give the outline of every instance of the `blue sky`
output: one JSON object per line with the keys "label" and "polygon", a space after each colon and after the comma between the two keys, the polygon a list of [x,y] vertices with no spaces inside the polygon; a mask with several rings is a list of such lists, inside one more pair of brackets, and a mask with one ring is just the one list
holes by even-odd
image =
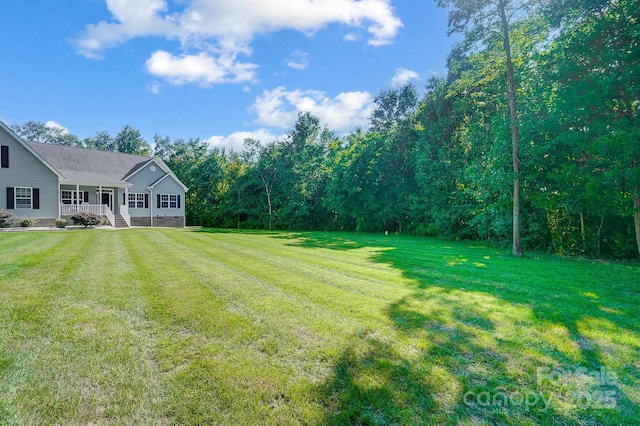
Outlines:
{"label": "blue sky", "polygon": [[214,145],[237,148],[248,135],[264,141],[278,137],[292,127],[299,110],[309,110],[331,129],[343,134],[366,124],[376,94],[411,81],[422,91],[430,75],[446,73],[446,58],[456,38],[447,37],[447,12],[438,8],[432,0],[16,0],[3,0],[0,18],[0,86],[0,119],[8,125],[33,120],[64,127],[82,139],[104,129],[114,136],[126,123],[137,129],[150,143],[155,133],[173,138],[200,138]]}

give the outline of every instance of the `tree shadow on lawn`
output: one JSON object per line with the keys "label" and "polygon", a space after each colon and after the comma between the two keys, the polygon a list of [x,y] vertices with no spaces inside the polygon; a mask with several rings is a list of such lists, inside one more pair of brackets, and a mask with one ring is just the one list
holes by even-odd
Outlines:
{"label": "tree shadow on lawn", "polygon": [[390,304],[386,310],[396,335],[379,338],[375,332],[353,336],[354,345],[346,349],[336,363],[332,378],[319,388],[319,397],[326,409],[325,424],[633,424],[640,416],[640,333],[635,313],[640,303],[640,295],[625,285],[611,284],[612,271],[638,275],[637,266],[625,272],[624,266],[568,261],[553,257],[538,259],[516,259],[494,249],[425,239],[402,239],[311,233],[296,233],[274,237],[291,239],[291,246],[340,250],[379,247],[380,251],[370,259],[399,269],[415,288],[413,293]]}

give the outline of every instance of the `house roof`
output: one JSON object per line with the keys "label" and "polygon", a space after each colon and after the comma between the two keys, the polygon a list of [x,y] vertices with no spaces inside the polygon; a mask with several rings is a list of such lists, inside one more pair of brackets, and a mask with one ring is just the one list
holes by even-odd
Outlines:
{"label": "house roof", "polygon": [[64,182],[71,183],[110,185],[129,185],[124,179],[154,159],[150,157],[107,151],[102,151],[68,146],[27,141],[28,145],[61,174]]}
{"label": "house roof", "polygon": [[138,167],[142,163],[148,162],[151,158],[143,156],[73,147],[63,145],[49,144],[27,141],[28,145],[57,170],[62,174],[65,182],[111,184],[125,184],[124,177],[133,169]]}

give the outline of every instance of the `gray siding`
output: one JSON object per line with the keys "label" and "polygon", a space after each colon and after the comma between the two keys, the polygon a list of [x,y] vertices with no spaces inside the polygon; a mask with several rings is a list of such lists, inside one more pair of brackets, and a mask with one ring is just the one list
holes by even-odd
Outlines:
{"label": "gray siding", "polygon": [[[0,168],[0,209],[9,211],[19,217],[44,218],[52,219],[58,217],[58,177],[37,158],[3,129],[0,127],[0,145],[9,146],[9,168]],[[7,209],[7,187],[30,187],[39,189],[40,209]]]}
{"label": "gray siding", "polygon": [[[152,208],[153,216],[175,216],[184,217],[185,213],[184,205],[185,197],[183,188],[170,175],[158,184],[151,195],[147,188],[159,180],[166,174],[162,169],[152,162],[139,171],[133,176],[126,180],[134,185],[128,189],[129,193],[141,193],[149,195],[149,208],[135,209],[129,209],[129,213],[131,217],[150,217]],[[175,194],[180,196],[180,209],[159,209],[157,205],[157,194]],[[119,190],[119,204],[121,204],[124,196],[124,190]],[[155,171],[150,170],[151,166],[156,167]]]}
{"label": "gray siding", "polygon": [[[176,181],[169,176],[156,186],[154,190],[154,216],[185,216],[185,207],[184,205],[185,201],[184,190]],[[176,194],[180,196],[180,209],[166,209],[158,208],[157,201],[157,194]]]}
{"label": "gray siding", "polygon": [[[147,164],[144,168],[140,170],[133,176],[126,180],[134,185],[128,189],[128,193],[140,193],[149,195],[148,187],[163,176],[164,172],[153,162],[151,164]],[[150,209],[146,208],[139,209],[129,209],[129,213],[131,217],[150,217]],[[124,190],[120,190],[119,204],[122,204]],[[156,170],[152,172],[149,166],[155,166]],[[149,207],[151,207],[152,199],[149,197]]]}

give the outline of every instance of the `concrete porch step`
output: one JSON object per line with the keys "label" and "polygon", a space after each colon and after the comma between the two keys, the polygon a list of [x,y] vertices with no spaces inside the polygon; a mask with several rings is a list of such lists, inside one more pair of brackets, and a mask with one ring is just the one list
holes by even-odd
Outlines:
{"label": "concrete porch step", "polygon": [[118,228],[125,228],[129,227],[126,222],[122,217],[121,215],[117,214],[115,216],[115,227]]}

